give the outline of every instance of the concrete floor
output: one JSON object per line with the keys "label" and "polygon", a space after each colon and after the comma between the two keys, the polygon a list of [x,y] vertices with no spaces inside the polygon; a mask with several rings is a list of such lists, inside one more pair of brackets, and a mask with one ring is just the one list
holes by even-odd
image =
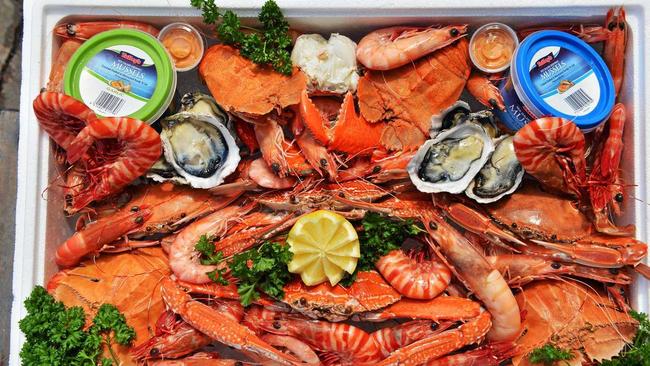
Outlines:
{"label": "concrete floor", "polygon": [[18,138],[18,117],[20,86],[21,44],[22,38],[22,0],[0,0],[0,166],[4,170],[0,174],[0,208],[3,212],[12,213],[7,215],[0,222],[0,365],[6,365],[9,354],[9,340],[10,316],[12,297],[12,271],[14,240],[14,219],[16,188],[16,165]]}

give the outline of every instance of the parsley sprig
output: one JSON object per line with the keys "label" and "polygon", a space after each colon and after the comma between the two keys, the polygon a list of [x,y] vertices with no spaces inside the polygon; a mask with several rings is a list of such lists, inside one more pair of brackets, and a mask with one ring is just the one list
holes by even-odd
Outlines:
{"label": "parsley sprig", "polygon": [[[85,331],[85,313],[81,307],[66,308],[62,302],[56,301],[42,286],[36,286],[24,303],[28,313],[19,323],[19,327],[27,338],[20,352],[23,365],[62,365],[81,366],[101,364],[103,366],[118,365],[119,361],[112,348],[114,343],[126,346],[130,344],[135,337],[135,332],[133,328],[127,325],[125,317],[112,304],[103,304],[98,310],[90,327]],[[104,345],[108,350],[111,357],[99,359],[102,355]]]}
{"label": "parsley sprig", "polygon": [[561,361],[565,361],[570,360],[574,358],[574,354],[571,353],[570,350],[563,349],[551,344],[547,344],[542,347],[532,351],[529,357],[530,362],[534,364],[542,364],[548,366],[552,365],[556,362]]}
{"label": "parsley sprig", "polygon": [[291,38],[288,33],[289,25],[275,1],[267,0],[263,6],[258,17],[263,29],[259,30],[254,29],[250,32],[244,32],[238,17],[233,11],[229,10],[221,13],[214,0],[191,0],[191,5],[202,11],[205,24],[215,25],[221,17],[221,22],[217,27],[217,33],[222,43],[234,45],[240,49],[240,54],[258,64],[267,64],[272,66],[276,71],[288,75],[292,73],[292,66],[289,49],[291,42]]}
{"label": "parsley sprig", "polygon": [[[290,281],[292,276],[288,269],[287,265],[291,260],[293,255],[290,251],[288,246],[273,242],[265,242],[260,246],[233,256],[227,263],[231,276],[236,279],[240,301],[245,306],[249,305],[260,297],[260,291],[280,300],[284,295],[283,288],[286,283]],[[202,236],[194,247],[201,255],[201,264],[218,265],[224,261],[222,253],[217,251],[210,237]],[[223,267],[207,274],[213,281],[226,286],[228,282],[224,277],[227,268]]]}
{"label": "parsley sprig", "polygon": [[[200,261],[201,265],[219,265],[223,259],[223,252],[217,251],[213,242],[215,237],[202,235],[194,248],[201,254]],[[228,268],[222,267],[218,267],[214,270],[206,273],[209,278],[214,282],[221,285],[228,285],[228,281],[224,278]]]}
{"label": "parsley sprig", "polygon": [[600,364],[604,366],[646,366],[650,365],[650,321],[647,314],[638,312],[632,310],[629,314],[639,322],[639,327],[633,342],[618,356],[610,360],[605,360]]}

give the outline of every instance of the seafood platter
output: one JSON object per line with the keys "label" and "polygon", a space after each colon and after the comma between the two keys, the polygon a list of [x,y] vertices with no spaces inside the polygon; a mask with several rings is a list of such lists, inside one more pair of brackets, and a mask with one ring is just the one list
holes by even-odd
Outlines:
{"label": "seafood platter", "polygon": [[630,2],[615,6],[594,1],[577,8],[583,15],[556,17],[570,9],[558,1],[510,8],[490,8],[471,0],[463,7],[414,1],[408,6],[387,2],[335,1],[314,9],[293,1],[250,1],[178,0],[141,5],[120,1],[44,1],[25,5],[26,20],[12,323],[11,365],[650,365],[650,322],[648,312],[647,222],[645,113],[647,78],[645,4]]}

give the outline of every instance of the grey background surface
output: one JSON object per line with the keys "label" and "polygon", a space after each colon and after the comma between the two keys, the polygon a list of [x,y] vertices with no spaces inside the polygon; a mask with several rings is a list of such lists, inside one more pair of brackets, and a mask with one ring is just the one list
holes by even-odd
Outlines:
{"label": "grey background surface", "polygon": [[22,0],[0,0],[0,170],[0,209],[3,213],[0,223],[0,365],[8,364],[9,348],[10,315],[12,299],[12,271],[13,261],[16,182],[16,165],[18,138],[18,116],[20,89],[20,75],[22,28]]}

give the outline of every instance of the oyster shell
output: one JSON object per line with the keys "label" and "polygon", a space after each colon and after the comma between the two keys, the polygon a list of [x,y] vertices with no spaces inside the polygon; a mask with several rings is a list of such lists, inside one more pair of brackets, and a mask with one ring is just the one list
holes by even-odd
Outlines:
{"label": "oyster shell", "polygon": [[493,143],[483,127],[473,123],[464,123],[438,134],[433,140],[427,140],[420,148],[408,165],[407,170],[411,180],[418,190],[427,193],[447,192],[452,193],[460,193],[464,191],[488,159],[494,148]]}
{"label": "oyster shell", "polygon": [[[188,93],[181,98],[181,112],[161,120],[162,131],[161,136],[164,152],[164,161],[157,162],[154,170],[147,175],[156,181],[171,180],[175,182],[188,184],[196,188],[211,188],[221,184],[228,175],[235,171],[240,159],[238,147],[231,133],[226,126],[229,120],[229,116],[219,108],[212,97],[199,93]],[[171,174],[170,167],[175,171],[176,175]]]}
{"label": "oyster shell", "polygon": [[170,181],[179,184],[188,184],[187,180],[178,174],[174,168],[169,164],[163,155],[159,160],[155,162],[146,174],[146,177],[151,179],[157,182],[161,182]]}
{"label": "oyster shell", "polygon": [[227,125],[230,117],[218,106],[215,100],[211,96],[198,92],[192,92],[182,95],[180,103],[180,112],[185,112],[189,113],[213,116],[216,118],[220,119],[223,124]]}
{"label": "oyster shell", "polygon": [[451,128],[466,122],[476,123],[484,128],[490,137],[495,138],[499,133],[493,112],[489,110],[482,110],[475,112],[471,112],[469,104],[461,100],[459,100],[451,106],[440,113],[431,117],[431,126],[429,130],[430,137],[433,138],[441,131]]}
{"label": "oyster shell", "polygon": [[503,197],[512,193],[518,188],[522,181],[524,175],[524,171],[515,155],[512,136],[506,135],[496,140],[495,144],[495,148],[489,159],[469,185],[466,190],[466,195],[480,203],[488,203],[497,201]]}
{"label": "oyster shell", "polygon": [[317,34],[305,34],[298,37],[295,43],[291,56],[292,63],[297,66],[309,77],[308,86],[309,91],[341,94],[356,90],[359,77],[357,70],[356,55],[356,43],[347,37],[333,32],[328,40]]}

